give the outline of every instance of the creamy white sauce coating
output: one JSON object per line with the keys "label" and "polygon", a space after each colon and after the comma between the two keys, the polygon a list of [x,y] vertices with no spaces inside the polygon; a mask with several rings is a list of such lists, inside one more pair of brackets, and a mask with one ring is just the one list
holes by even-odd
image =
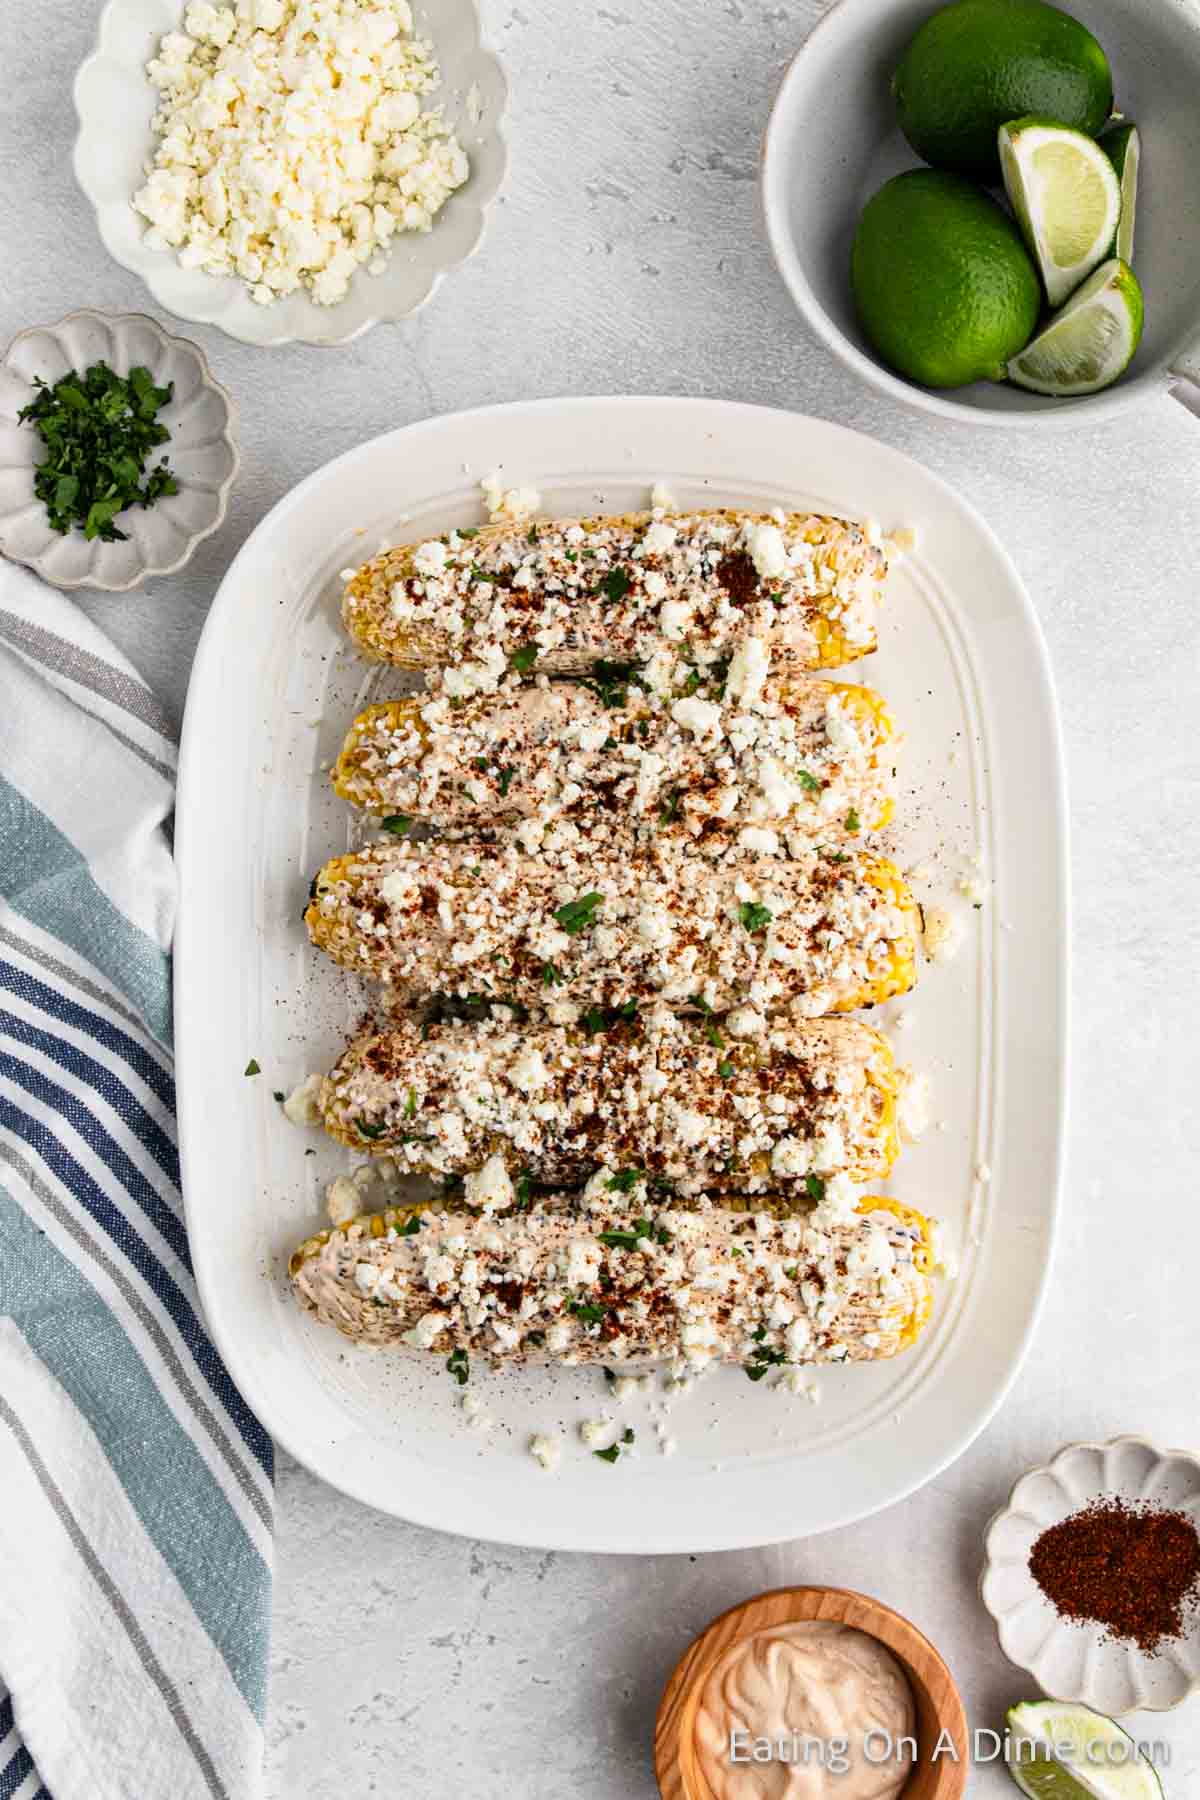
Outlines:
{"label": "creamy white sauce coating", "polygon": [[[915,1708],[907,1675],[891,1651],[873,1635],[830,1620],[789,1622],[754,1633],[729,1648],[708,1677],[698,1697],[694,1726],[699,1765],[713,1800],[897,1800],[912,1773]],[[765,1743],[775,1754],[756,1759],[753,1746]]]}

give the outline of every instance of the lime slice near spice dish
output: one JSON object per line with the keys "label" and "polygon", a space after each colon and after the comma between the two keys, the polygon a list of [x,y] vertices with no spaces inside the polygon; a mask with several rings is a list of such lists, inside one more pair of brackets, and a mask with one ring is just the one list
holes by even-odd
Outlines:
{"label": "lime slice near spice dish", "polygon": [[1121,185],[1114,162],[1092,137],[1043,118],[1027,117],[1002,125],[997,138],[1005,189],[1029,249],[1039,269],[1050,305],[1058,308],[1109,253],[1117,233],[1122,204]]}
{"label": "lime slice near spice dish", "polygon": [[1115,1721],[1086,1707],[1053,1701],[1015,1705],[1007,1715],[1010,1737],[1008,1771],[1018,1788],[1031,1800],[1163,1800],[1163,1787],[1155,1769],[1140,1753],[1135,1742]]}

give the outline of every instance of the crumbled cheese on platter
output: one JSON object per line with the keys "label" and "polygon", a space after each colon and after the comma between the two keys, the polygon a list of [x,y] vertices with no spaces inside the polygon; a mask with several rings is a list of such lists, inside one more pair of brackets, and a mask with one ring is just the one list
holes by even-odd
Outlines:
{"label": "crumbled cheese on platter", "polygon": [[732,511],[669,514],[660,510],[621,517],[525,522],[523,505],[509,505],[497,478],[498,521],[476,534],[448,533],[446,566],[431,577],[418,565],[416,546],[400,547],[362,566],[344,592],[343,615],[348,631],[376,656],[405,663],[424,645],[423,663],[451,663],[483,641],[509,656],[521,653],[547,671],[581,669],[598,659],[645,661],[661,649],[664,636],[690,643],[696,661],[711,666],[752,635],[765,638],[779,661],[807,668],[868,653],[875,645],[875,615],[887,569],[886,556],[849,521],[798,514],[774,522]]}
{"label": "crumbled cheese on platter", "polygon": [[[686,1019],[659,1007],[593,1032],[583,1025],[513,1024],[510,1010],[496,1005],[484,1020],[429,1019],[403,1014],[387,1029],[352,1042],[324,1085],[321,1099],[327,1128],[356,1148],[389,1155],[402,1171],[446,1175],[461,1174],[500,1151],[512,1169],[528,1168],[542,1182],[582,1181],[598,1163],[629,1164],[676,1183],[682,1191],[763,1192],[851,1171],[864,1179],[887,1174],[897,1149],[892,1108],[897,1071],[881,1035],[851,1020],[804,1021],[746,1040],[726,1040],[710,1018]],[[532,1097],[515,1078],[515,1065],[535,1047],[549,1079]]]}
{"label": "crumbled cheese on platter", "polygon": [[337,860],[320,873],[308,917],[313,940],[348,969],[387,982],[389,999],[408,1004],[433,992],[478,994],[540,1005],[550,985],[558,998],[609,1008],[655,998],[686,1007],[699,992],[711,1010],[747,1003],[759,1011],[814,1017],[887,998],[911,985],[918,929],[915,903],[900,904],[891,867],[863,854],[829,857],[809,847],[794,860],[764,863],[742,853],[712,867],[672,835],[640,855],[617,843],[562,832],[535,857],[509,839],[497,845],[439,840],[378,844]]}
{"label": "crumbled cheese on platter", "polygon": [[556,819],[602,812],[606,821],[652,838],[674,828],[705,849],[705,835],[754,833],[745,847],[773,854],[792,835],[834,843],[878,827],[892,814],[894,784],[893,725],[884,703],[868,689],[812,677],[768,678],[769,653],[763,640],[751,637],[735,654],[723,683],[673,654],[640,672],[602,665],[591,680],[521,683],[481,650],[455,666],[430,694],[373,706],[356,719],[337,767],[338,790],[361,806],[412,815],[448,827],[509,820],[545,827]]}
{"label": "crumbled cheese on platter", "polygon": [[923,937],[925,952],[931,962],[948,962],[956,956],[962,945],[965,937],[965,925],[961,914],[945,906],[937,905],[924,908],[925,923]]}
{"label": "crumbled cheese on platter", "polygon": [[165,34],[146,71],[161,96],[153,127],[160,141],[132,205],[149,223],[146,242],[174,250],[182,267],[242,279],[255,300],[266,305],[303,287],[320,306],[344,300],[356,269],[381,272],[386,249],[404,232],[427,232],[450,195],[468,179],[468,159],[437,108],[425,108],[424,97],[440,80],[431,45],[413,37],[408,0],[237,0],[236,7],[193,0],[179,30]]}
{"label": "crumbled cheese on platter", "polygon": [[[417,1231],[373,1231],[361,1221],[334,1232],[295,1267],[292,1278],[302,1303],[359,1340],[445,1354],[455,1348],[479,1353],[497,1363],[526,1360],[602,1364],[618,1377],[623,1365],[667,1362],[685,1375],[719,1362],[742,1363],[754,1378],[787,1365],[865,1360],[895,1354],[921,1308],[928,1281],[915,1266],[921,1233],[884,1210],[862,1214],[848,1208],[830,1221],[818,1209],[785,1218],[705,1207],[692,1212],[661,1204],[641,1180],[581,1214],[566,1195],[500,1221],[432,1210],[421,1214]],[[589,1448],[613,1436],[613,1420],[585,1420],[579,1433]]]}

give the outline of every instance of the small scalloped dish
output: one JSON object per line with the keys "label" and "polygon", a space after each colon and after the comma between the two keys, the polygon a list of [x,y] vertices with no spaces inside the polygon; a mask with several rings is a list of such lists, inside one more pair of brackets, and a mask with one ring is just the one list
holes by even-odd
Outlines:
{"label": "small scalloped dish", "polygon": [[[203,352],[189,341],[167,333],[153,319],[141,314],[105,314],[83,309],[49,325],[25,330],[9,345],[0,368],[0,553],[35,570],[43,579],[62,589],[86,586],[109,591],[128,591],[148,576],[174,572],[185,563],[197,544],[220,527],[240,461],[234,436],[235,410],[229,394],[213,377]],[[34,475],[43,448],[33,425],[19,422],[18,413],[36,394],[35,375],[52,384],[71,370],[80,373],[101,360],[122,377],[137,365],[147,368],[158,386],[173,386],[173,396],[157,416],[170,433],[169,441],[151,454],[149,465],[166,457],[180,491],[118,514],[115,523],[127,535],[124,541],[88,540],[82,531],[56,532],[34,490]]]}
{"label": "small scalloped dish", "polygon": [[394,239],[381,275],[358,270],[343,301],[321,307],[302,289],[266,306],[255,302],[243,280],[182,267],[173,249],[154,249],[144,241],[147,223],[131,206],[157,145],[151,126],[160,99],[145,70],[163,35],[180,29],[188,0],[109,0],[100,18],[96,47],[80,67],[73,88],[79,123],[73,162],[78,183],[95,208],[101,239],[114,260],[141,276],[158,304],[181,319],[212,324],[240,341],[268,348],[294,342],[330,346],[345,344],[380,322],[408,317],[428,300],[445,274],[467,261],[481,242],[486,213],[505,177],[506,151],[499,127],[508,92],[500,61],[482,43],[477,0],[413,0],[415,34],[432,41],[443,81],[430,100],[442,106],[470,162],[470,176],[439,212],[429,233],[403,233]]}
{"label": "small scalloped dish", "polygon": [[1200,1457],[1181,1450],[1161,1451],[1141,1437],[1122,1436],[1105,1443],[1083,1443],[1066,1447],[1048,1466],[1032,1470],[1016,1483],[1006,1508],[995,1515],[985,1534],[986,1561],[981,1581],[982,1600],[996,1623],[1001,1647],[1012,1662],[1033,1676],[1047,1696],[1067,1702],[1079,1702],[1114,1718],[1136,1710],[1167,1711],[1200,1686],[1200,1613],[1185,1613],[1184,1635],[1161,1643],[1151,1655],[1132,1642],[1110,1638],[1102,1625],[1078,1623],[1063,1618],[1035,1582],[1028,1565],[1033,1546],[1044,1530],[1105,1497],[1187,1514],[1200,1530]]}

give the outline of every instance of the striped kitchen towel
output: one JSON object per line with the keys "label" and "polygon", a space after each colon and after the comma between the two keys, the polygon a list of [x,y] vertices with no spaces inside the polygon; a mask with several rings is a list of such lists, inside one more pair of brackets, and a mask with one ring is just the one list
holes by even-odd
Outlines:
{"label": "striped kitchen towel", "polygon": [[205,1332],[194,1284],[180,1202],[170,1039],[170,947],[176,896],[168,833],[176,754],[169,723],[137,674],[65,597],[0,561],[0,1800],[238,1800],[260,1794],[272,1555],[272,1444],[235,1389]]}

